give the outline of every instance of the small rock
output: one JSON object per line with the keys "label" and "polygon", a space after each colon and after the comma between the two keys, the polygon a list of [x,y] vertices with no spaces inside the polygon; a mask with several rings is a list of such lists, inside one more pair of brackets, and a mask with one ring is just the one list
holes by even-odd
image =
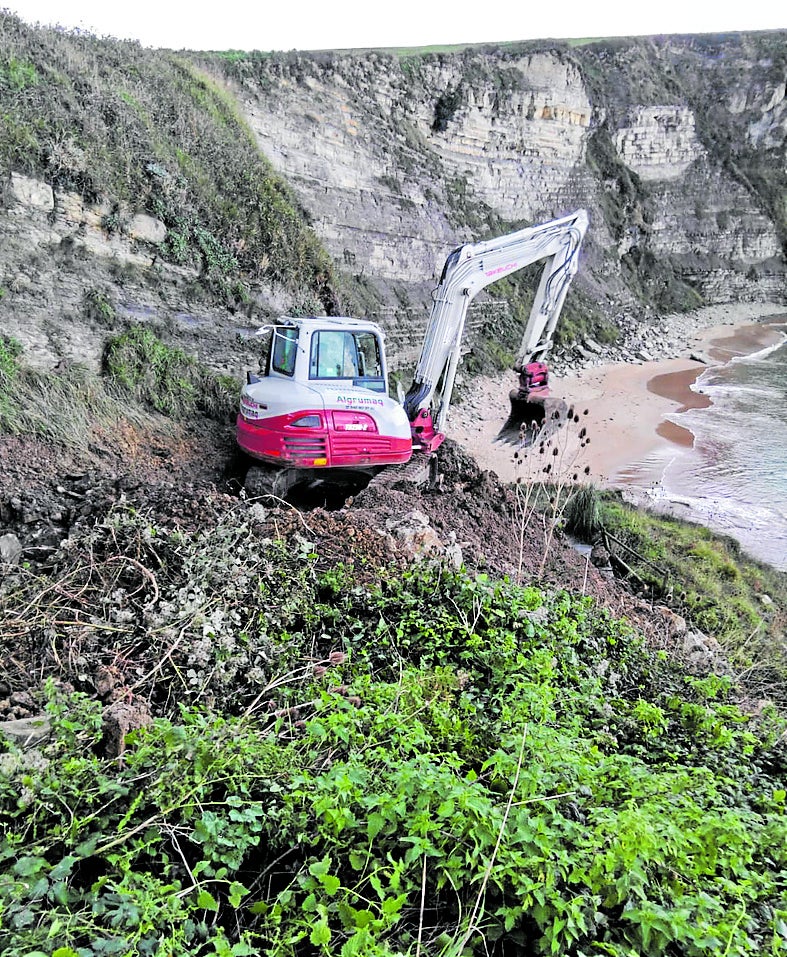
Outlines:
{"label": "small rock", "polygon": [[149,725],[152,720],[149,707],[145,701],[136,697],[130,696],[114,702],[103,710],[102,721],[104,732],[104,741],[108,755],[114,757],[122,757],[125,749],[125,736],[131,731]]}
{"label": "small rock", "polygon": [[718,641],[714,638],[697,631],[686,632],[683,643],[683,652],[691,663],[698,666],[710,664],[720,649]]}
{"label": "small rock", "polygon": [[10,191],[13,198],[20,204],[31,208],[35,208],[51,212],[54,208],[54,196],[52,187],[45,182],[27,177],[17,173],[11,173]]}
{"label": "small rock", "polygon": [[155,244],[160,244],[165,240],[167,232],[165,224],[161,221],[153,217],[143,214],[138,214],[133,216],[128,226],[129,235],[134,239]]}
{"label": "small rock", "polygon": [[13,706],[20,706],[25,708],[34,709],[35,705],[32,697],[27,691],[13,692],[10,697],[10,704]]}
{"label": "small rock", "polygon": [[0,732],[20,747],[39,742],[50,733],[50,720],[48,715],[37,715],[34,716],[0,722]]}
{"label": "small rock", "polygon": [[386,529],[405,546],[408,551],[415,557],[444,550],[442,544],[434,529],[430,526],[429,519],[424,513],[418,510],[413,510],[400,519],[396,518],[390,519],[386,524]]}
{"label": "small rock", "polygon": [[658,606],[657,611],[665,621],[669,637],[673,638],[685,635],[688,627],[685,618],[665,606]]}
{"label": "small rock", "polygon": [[464,559],[462,549],[459,544],[455,542],[445,547],[445,559],[452,567],[458,570],[462,568]]}
{"label": "small rock", "polygon": [[8,533],[0,536],[0,564],[14,565],[18,564],[22,554],[22,547],[21,543],[16,535],[12,533]]}

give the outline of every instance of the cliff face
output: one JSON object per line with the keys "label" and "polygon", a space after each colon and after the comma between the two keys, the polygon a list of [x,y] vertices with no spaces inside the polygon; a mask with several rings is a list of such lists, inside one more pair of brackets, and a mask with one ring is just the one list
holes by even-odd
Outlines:
{"label": "cliff face", "polygon": [[[586,206],[592,222],[576,287],[583,308],[603,324],[626,310],[641,316],[715,302],[785,299],[785,249],[787,245],[787,33],[604,41],[577,46],[554,42],[431,54],[341,53],[176,58],[159,52],[169,72],[154,75],[151,56],[133,48],[133,69],[124,70],[124,47],[100,50],[114,59],[102,87],[112,106],[96,111],[109,130],[127,130],[96,154],[127,167],[123,175],[90,175],[90,158],[76,137],[56,138],[31,153],[8,151],[0,212],[0,327],[26,342],[44,364],[61,356],[98,357],[103,334],[102,301],[113,318],[152,320],[233,371],[244,363],[232,346],[234,334],[277,312],[323,310],[372,314],[388,328],[397,363],[412,361],[421,341],[430,295],[446,255],[454,246]],[[55,54],[62,74],[76,58],[63,44],[89,42],[60,36],[36,49],[29,37],[11,52],[29,74],[0,73],[0,85],[43,76]],[[279,185],[260,175],[252,185],[250,150],[226,163],[227,142],[255,142],[260,169],[274,169]],[[292,224],[302,217],[330,255],[327,266]],[[163,87],[182,87],[179,105],[160,108]],[[84,124],[82,144],[99,122],[93,115]],[[207,216],[194,197],[215,203]],[[19,134],[9,128],[0,148]],[[294,252],[281,254],[285,237]]]}
{"label": "cliff face", "polygon": [[637,291],[658,308],[784,296],[786,104],[785,55],[777,35],[597,43],[586,46],[396,58],[383,55],[288,57],[241,61],[231,70],[240,100],[263,151],[296,188],[332,255],[357,275],[394,290],[400,299],[423,299],[423,288],[432,284],[450,244],[469,240],[509,224],[542,220],[582,204],[591,211],[589,286],[622,303]]}
{"label": "cliff face", "polygon": [[336,260],[357,278],[380,289],[386,306],[417,303],[422,310],[448,251],[456,245],[511,228],[507,224],[539,221],[587,201],[595,188],[585,162],[592,108],[578,68],[551,54],[536,54],[505,63],[486,55],[399,59],[375,54],[365,57],[299,58],[294,61],[261,60],[238,65],[236,91],[261,148],[297,191],[318,232]]}

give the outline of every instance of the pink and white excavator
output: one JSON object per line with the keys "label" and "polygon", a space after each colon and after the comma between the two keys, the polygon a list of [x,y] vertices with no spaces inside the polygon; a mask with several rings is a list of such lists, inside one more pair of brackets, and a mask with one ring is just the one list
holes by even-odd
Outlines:
{"label": "pink and white excavator", "polygon": [[509,431],[542,422],[550,412],[546,358],[565,299],[578,265],[578,255],[589,221],[584,209],[573,214],[489,240],[456,248],[447,258],[433,300],[427,330],[411,387],[398,401],[390,397],[383,331],[373,322],[348,318],[283,318],[262,330],[270,333],[270,344],[260,374],[249,373],[241,395],[236,434],[239,446],[251,459],[245,483],[249,494],[273,493],[282,496],[295,485],[316,483],[343,486],[372,478],[387,467],[408,464],[408,479],[427,479],[443,439],[459,362],[468,306],[484,287],[533,263],[543,260],[544,268],[514,366],[520,380],[510,393],[511,413],[505,427]]}

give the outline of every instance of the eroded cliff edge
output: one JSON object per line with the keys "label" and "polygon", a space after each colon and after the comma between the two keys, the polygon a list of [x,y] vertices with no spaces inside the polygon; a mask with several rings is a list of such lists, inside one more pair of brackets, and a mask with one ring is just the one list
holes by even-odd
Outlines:
{"label": "eroded cliff edge", "polygon": [[[729,301],[784,301],[787,173],[787,47],[784,32],[598,41],[577,45],[554,41],[433,53],[369,51],[302,54],[187,55],[29,28],[5,16],[3,84],[13,106],[4,119],[0,325],[27,344],[41,365],[73,356],[97,362],[107,326],[125,320],[152,322],[232,372],[245,362],[236,335],[272,314],[301,310],[370,314],[387,326],[395,362],[407,365],[420,346],[429,298],[445,256],[455,245],[585,206],[592,221],[570,321],[585,330],[617,325],[622,315],[652,323],[660,313]],[[507,331],[528,292],[526,275],[498,305],[478,303],[474,332]],[[51,95],[65,75],[71,102],[69,130]],[[39,112],[24,150],[23,123],[35,106]]]}

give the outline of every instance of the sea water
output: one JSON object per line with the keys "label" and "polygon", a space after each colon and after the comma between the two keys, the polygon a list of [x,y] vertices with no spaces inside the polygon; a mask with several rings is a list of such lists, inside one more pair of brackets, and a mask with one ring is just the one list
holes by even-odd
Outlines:
{"label": "sea water", "polygon": [[[661,482],[648,491],[655,504],[674,503],[678,514],[736,538],[751,556],[787,571],[787,338],[779,343],[754,354],[732,358],[728,363],[709,367],[691,387],[710,399],[710,406],[667,415],[667,419],[693,433],[693,446],[686,449],[675,448],[664,457]],[[768,323],[783,332],[787,330],[787,324]]]}

